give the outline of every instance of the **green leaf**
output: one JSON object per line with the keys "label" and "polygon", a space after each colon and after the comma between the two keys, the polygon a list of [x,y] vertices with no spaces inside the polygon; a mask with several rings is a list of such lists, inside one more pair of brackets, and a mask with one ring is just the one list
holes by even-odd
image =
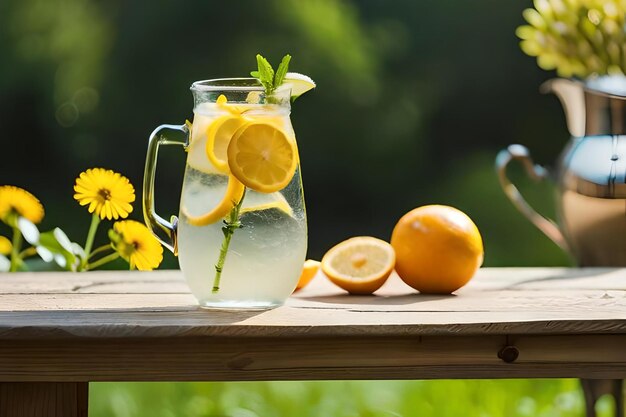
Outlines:
{"label": "green leaf", "polygon": [[17,221],[17,226],[27,242],[32,245],[36,245],[40,237],[40,233],[36,225],[27,219],[23,217],[19,217]]}
{"label": "green leaf", "polygon": [[57,227],[53,230],[53,234],[57,242],[67,251],[73,254],[73,250],[72,243],[67,236],[61,229]]}
{"label": "green leaf", "polygon": [[257,53],[257,58],[258,70],[260,74],[262,79],[269,82],[273,82],[274,76],[274,71],[272,66],[267,59]]}
{"label": "green leaf", "polygon": [[288,71],[289,64],[292,57],[288,54],[283,57],[283,58],[277,70],[275,75],[273,84],[274,88],[278,87],[283,83],[285,76]]}
{"label": "green leaf", "polygon": [[9,259],[3,255],[0,254],[0,272],[7,272],[11,269],[10,268],[11,263]]}
{"label": "green leaf", "polygon": [[76,258],[74,245],[60,228],[55,228],[54,230],[43,233],[40,234],[39,240],[36,248],[37,252],[42,259],[47,262],[53,261],[61,267],[67,270],[73,270],[75,266],[77,258]]}
{"label": "green leaf", "polygon": [[273,80],[274,82],[274,71],[270,63],[264,57],[259,54],[256,55],[259,75],[259,78],[266,90],[266,93],[271,93],[274,88]]}
{"label": "green leaf", "polygon": [[283,57],[276,71],[276,73],[268,60],[258,53],[256,56],[258,69],[257,71],[253,71],[249,74],[259,80],[265,89],[266,96],[271,95],[275,90],[278,87],[282,84],[286,76],[291,58],[291,55],[287,54]]}
{"label": "green leaf", "polygon": [[48,249],[44,246],[36,246],[36,250],[39,256],[46,262],[52,262],[54,258],[54,254]]}
{"label": "green leaf", "polygon": [[79,244],[72,242],[72,253],[73,253],[81,259],[85,258],[86,254],[84,250]]}

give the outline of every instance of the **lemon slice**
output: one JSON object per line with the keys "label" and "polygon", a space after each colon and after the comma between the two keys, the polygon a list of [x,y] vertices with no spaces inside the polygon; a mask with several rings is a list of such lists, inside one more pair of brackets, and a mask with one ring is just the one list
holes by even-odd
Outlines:
{"label": "lemon slice", "polygon": [[291,95],[291,100],[293,101],[301,95],[316,87],[315,82],[309,77],[305,75],[298,73],[292,72],[288,72],[285,76],[283,83],[290,85],[292,90]]}
{"label": "lemon slice", "polygon": [[206,132],[212,122],[211,118],[197,113],[194,118],[191,138],[189,146],[187,150],[188,154],[187,160],[187,164],[194,169],[207,174],[215,174],[219,173],[213,165],[208,159],[205,152],[206,140]]}
{"label": "lemon slice", "polygon": [[363,236],[349,239],[338,244],[329,250],[322,259],[321,267],[326,276],[334,283],[352,294],[371,294],[383,285],[393,270],[395,263],[395,251],[389,243],[373,237]]}
{"label": "lemon slice", "polygon": [[251,104],[258,104],[262,95],[262,92],[258,91],[252,91],[247,94],[246,101],[246,103]]}
{"label": "lemon slice", "polygon": [[[246,213],[256,212],[265,210],[274,209],[281,211],[291,217],[293,216],[293,211],[291,207],[287,202],[285,198],[282,194],[278,193],[271,194],[262,194],[274,197],[268,201],[254,203],[250,205],[246,205],[247,200],[241,209],[240,212],[242,215]],[[246,200],[252,199],[253,194],[250,194]]]}
{"label": "lemon slice", "polygon": [[294,291],[297,291],[308,285],[311,280],[315,277],[320,268],[320,263],[321,262],[309,259],[304,262],[304,263],[302,272],[298,282]]}
{"label": "lemon slice", "polygon": [[232,138],[228,147],[228,164],[233,175],[246,186],[258,192],[271,193],[281,190],[289,184],[295,172],[297,164],[297,150],[294,141],[286,136],[284,132],[272,124],[260,122],[249,122],[240,127]]}
{"label": "lemon slice", "polygon": [[226,173],[230,172],[228,164],[227,153],[228,146],[232,137],[241,126],[246,123],[246,120],[238,114],[232,114],[223,116],[218,118],[208,127],[206,135],[206,155],[213,165],[219,172]]}
{"label": "lemon slice", "polygon": [[221,94],[217,99],[215,103],[219,109],[224,110],[234,115],[239,115],[241,114],[243,109],[242,110],[239,106],[228,104],[228,101],[225,95]]}
{"label": "lemon slice", "polygon": [[194,216],[189,213],[185,207],[182,208],[183,213],[187,218],[188,223],[194,226],[205,226],[216,222],[226,217],[233,208],[238,204],[242,197],[245,189],[244,185],[240,182],[234,176],[230,175],[228,181],[225,194],[221,201],[210,211],[200,216]]}

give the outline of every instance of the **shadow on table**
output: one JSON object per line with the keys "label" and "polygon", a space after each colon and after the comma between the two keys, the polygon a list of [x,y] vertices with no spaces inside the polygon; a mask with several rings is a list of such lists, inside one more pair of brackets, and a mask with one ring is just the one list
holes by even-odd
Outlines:
{"label": "shadow on table", "polygon": [[615,268],[589,268],[569,269],[562,273],[537,278],[533,278],[513,283],[503,288],[504,289],[510,289],[529,284],[553,281],[566,280],[573,280],[591,278],[598,278],[615,272]]}
{"label": "shadow on table", "polygon": [[345,294],[313,296],[299,296],[298,299],[314,302],[329,304],[360,305],[405,305],[456,298],[456,294],[442,295],[431,295],[416,293],[397,295],[357,295]]}
{"label": "shadow on table", "polygon": [[0,319],[0,338],[6,339],[19,338],[51,338],[82,337],[167,337],[195,334],[202,335],[218,332],[268,311],[269,310],[209,310],[191,305],[189,309],[173,308],[161,308],[157,309],[142,308],[75,310],[38,310],[2,312]]}

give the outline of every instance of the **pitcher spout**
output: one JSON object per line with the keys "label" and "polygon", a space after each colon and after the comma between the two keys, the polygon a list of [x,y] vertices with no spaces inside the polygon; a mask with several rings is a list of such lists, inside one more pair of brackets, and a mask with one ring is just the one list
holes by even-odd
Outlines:
{"label": "pitcher spout", "polygon": [[572,136],[577,137],[585,136],[586,130],[586,108],[584,86],[582,82],[561,78],[556,78],[544,82],[540,87],[540,91],[545,94],[549,93],[553,93],[557,96],[561,103],[565,113],[568,130]]}
{"label": "pitcher spout", "polygon": [[608,135],[626,135],[626,77],[622,75],[610,75],[612,76],[591,77],[584,82],[560,78],[550,80],[542,84],[540,91],[544,93],[555,93],[562,104],[566,117],[568,130],[573,137]]}

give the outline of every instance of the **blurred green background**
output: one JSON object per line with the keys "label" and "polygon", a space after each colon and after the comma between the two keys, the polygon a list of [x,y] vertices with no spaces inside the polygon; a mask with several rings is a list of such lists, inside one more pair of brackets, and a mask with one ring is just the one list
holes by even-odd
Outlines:
{"label": "blurred green background", "polygon": [[[84,169],[101,165],[127,175],[139,193],[148,134],[160,123],[182,123],[193,115],[189,85],[195,80],[246,75],[255,67],[254,54],[261,53],[275,63],[286,53],[293,55],[291,70],[311,75],[318,88],[296,102],[291,117],[298,137],[310,228],[309,257],[318,259],[331,245],[353,235],[373,235],[387,240],[398,217],[415,207],[430,203],[453,204],[474,219],[482,233],[486,251],[485,266],[568,265],[569,258],[517,213],[501,192],[492,166],[497,151],[511,143],[527,144],[538,163],[551,166],[568,139],[563,114],[556,98],[538,94],[538,85],[555,74],[543,72],[520,51],[514,33],[531,1],[463,0],[341,0],[189,1],[1,0],[0,5],[0,122],[3,159],[0,165],[0,183],[20,186],[37,195],[47,209],[42,231],[60,225],[74,241],[83,241],[91,218],[72,200],[74,178]],[[575,380],[492,382],[487,381],[223,384],[93,384],[92,413],[97,416],[151,416],[372,415],[461,415],[449,401],[455,395],[476,405],[463,416],[582,415],[581,396]],[[157,209],[164,217],[177,211],[185,154],[176,148],[162,152],[157,180]],[[533,205],[545,214],[553,214],[552,184],[531,184],[517,167],[510,173]],[[390,406],[372,406],[367,392],[387,392]],[[572,393],[577,400],[570,408],[558,406],[562,393]],[[446,406],[444,412],[428,414],[426,404]],[[329,413],[305,406],[318,402],[331,406]],[[168,254],[164,267],[178,267],[175,258]],[[164,403],[146,400],[161,391]],[[305,408],[296,413],[294,408],[300,396]],[[140,206],[137,202],[132,217],[140,219]]]}
{"label": "blurred green background", "polygon": [[[293,55],[292,70],[310,75],[319,86],[293,105],[292,119],[298,137],[310,227],[310,257],[318,258],[333,244],[353,235],[374,235],[388,240],[395,221],[410,209],[428,203],[452,204],[471,215],[485,237],[486,265],[563,265],[569,260],[514,210],[502,194],[492,169],[496,152],[512,142],[529,145],[537,162],[550,165],[568,140],[563,114],[556,97],[539,95],[538,85],[554,75],[538,69],[533,59],[522,54],[513,30],[522,22],[521,11],[531,5],[529,1],[462,0],[418,1],[282,0],[223,2],[207,1],[170,1],[138,2],[78,0],[5,0],[0,3],[0,120],[3,157],[0,182],[25,187],[41,199],[48,211],[42,229],[60,224],[74,240],[83,241],[90,219],[72,199],[74,178],[84,169],[100,165],[126,174],[139,190],[148,134],[160,123],[181,123],[192,116],[191,82],[201,79],[247,75],[256,65],[254,57],[259,51],[276,63],[287,51]],[[166,149],[161,155],[157,188],[157,210],[166,217],[177,212],[185,155],[180,149]],[[552,186],[528,183],[520,171],[511,170],[532,203],[547,214],[552,211]],[[173,257],[167,258],[167,267],[177,267]],[[140,206],[136,203],[134,217],[140,220]]]}

